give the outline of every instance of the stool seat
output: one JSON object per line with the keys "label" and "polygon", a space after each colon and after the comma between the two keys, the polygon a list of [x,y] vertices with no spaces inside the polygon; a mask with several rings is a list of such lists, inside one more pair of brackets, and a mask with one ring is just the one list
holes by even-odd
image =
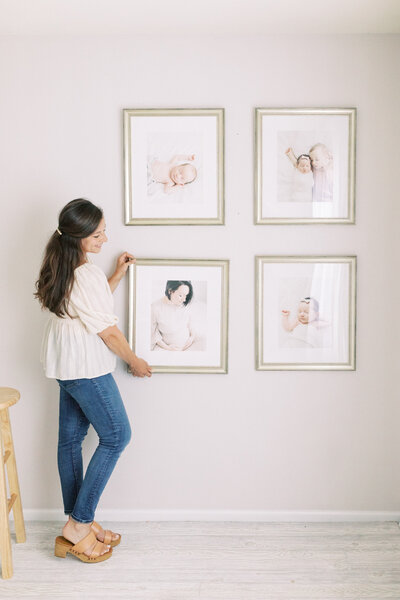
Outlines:
{"label": "stool seat", "polygon": [[[26,538],[19,485],[9,412],[9,407],[15,404],[20,399],[20,395],[19,391],[13,388],[5,387],[0,387],[0,550],[2,574],[4,579],[12,577],[13,571],[9,522],[9,512],[13,510],[16,539],[17,543],[25,542]],[[10,495],[8,499],[7,484],[7,478]]]}
{"label": "stool seat", "polygon": [[20,394],[19,391],[13,388],[5,387],[0,387],[0,410],[7,408],[17,403],[20,398]]}

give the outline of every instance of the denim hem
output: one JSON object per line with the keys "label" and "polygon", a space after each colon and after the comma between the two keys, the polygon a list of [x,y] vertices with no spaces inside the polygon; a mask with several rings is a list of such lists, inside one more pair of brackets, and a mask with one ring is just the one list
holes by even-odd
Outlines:
{"label": "denim hem", "polygon": [[71,512],[71,515],[70,515],[73,520],[79,523],[81,523],[88,524],[93,522],[93,519],[89,520],[83,520],[76,518]]}

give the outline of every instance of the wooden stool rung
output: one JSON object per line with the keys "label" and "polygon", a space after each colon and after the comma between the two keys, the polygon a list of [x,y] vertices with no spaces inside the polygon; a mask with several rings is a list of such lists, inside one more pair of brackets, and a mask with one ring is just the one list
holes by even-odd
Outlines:
{"label": "wooden stool rung", "polygon": [[12,388],[0,387],[0,547],[1,569],[2,575],[5,580],[13,576],[12,554],[9,521],[9,514],[12,509],[14,516],[14,524],[16,540],[17,543],[25,542],[26,538],[21,499],[13,441],[9,413],[9,407],[13,406],[19,399],[20,395],[18,391]]}
{"label": "wooden stool rung", "polygon": [[10,512],[12,508],[14,503],[17,499],[18,498],[17,494],[12,494],[10,498],[8,500],[8,512]]}

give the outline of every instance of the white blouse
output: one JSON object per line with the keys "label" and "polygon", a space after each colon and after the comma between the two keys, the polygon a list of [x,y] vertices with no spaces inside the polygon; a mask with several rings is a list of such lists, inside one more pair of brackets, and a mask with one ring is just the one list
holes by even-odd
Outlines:
{"label": "white blouse", "polygon": [[71,316],[66,315],[61,318],[52,313],[45,328],[42,345],[41,358],[44,368],[46,377],[63,380],[100,377],[113,371],[116,365],[116,357],[97,334],[108,327],[117,324],[118,318],[113,314],[114,307],[113,296],[106,277],[102,270],[94,264],[87,262],[75,269],[74,280],[68,305],[68,311]]}
{"label": "white blouse", "polygon": [[152,303],[151,307],[152,319],[152,349],[154,350],[158,341],[161,340],[167,344],[182,347],[186,344],[191,334],[193,335],[193,328],[191,320],[191,310],[189,306],[181,305],[177,306],[173,304],[165,296],[160,299]]}

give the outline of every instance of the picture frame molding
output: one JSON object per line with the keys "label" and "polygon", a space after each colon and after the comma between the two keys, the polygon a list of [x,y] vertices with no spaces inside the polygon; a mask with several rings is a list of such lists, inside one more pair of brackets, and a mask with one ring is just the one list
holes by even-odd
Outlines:
{"label": "picture frame molding", "polygon": [[[352,255],[344,256],[337,255],[333,256],[309,255],[300,256],[286,255],[277,256],[271,255],[257,255],[255,261],[255,369],[262,371],[297,371],[302,370],[307,371],[311,370],[334,371],[356,371],[356,307],[357,295],[356,291],[357,283],[357,257]],[[263,264],[268,263],[317,263],[346,263],[350,265],[349,282],[349,361],[345,363],[264,363],[263,357]]]}
{"label": "picture frame molding", "polygon": [[[340,108],[266,108],[256,107],[254,111],[254,225],[277,224],[277,225],[288,224],[302,225],[307,224],[340,224],[355,225],[356,163],[356,133],[357,111],[356,107]],[[325,115],[345,115],[349,116],[348,167],[348,183],[347,187],[348,197],[347,202],[348,216],[343,218],[335,218],[273,217],[262,217],[262,118],[266,115],[290,116]]]}
{"label": "picture frame molding", "polygon": [[[125,225],[225,225],[225,108],[138,108],[130,109],[124,108],[123,113],[123,154],[124,176],[125,220]],[[132,212],[132,189],[131,164],[131,125],[130,116],[159,116],[166,117],[189,116],[213,116],[217,117],[216,139],[217,147],[217,217],[191,217],[175,218],[133,217]]]}
{"label": "picture frame molding", "polygon": [[221,267],[221,314],[220,337],[221,342],[220,347],[220,366],[169,366],[157,365],[153,367],[153,373],[171,373],[224,374],[228,374],[228,332],[229,298],[229,271],[230,261],[226,259],[175,259],[137,258],[135,264],[128,267],[128,283],[129,295],[128,334],[127,338],[131,349],[136,353],[134,331],[136,304],[137,293],[136,276],[136,266],[174,266],[215,267]]}

